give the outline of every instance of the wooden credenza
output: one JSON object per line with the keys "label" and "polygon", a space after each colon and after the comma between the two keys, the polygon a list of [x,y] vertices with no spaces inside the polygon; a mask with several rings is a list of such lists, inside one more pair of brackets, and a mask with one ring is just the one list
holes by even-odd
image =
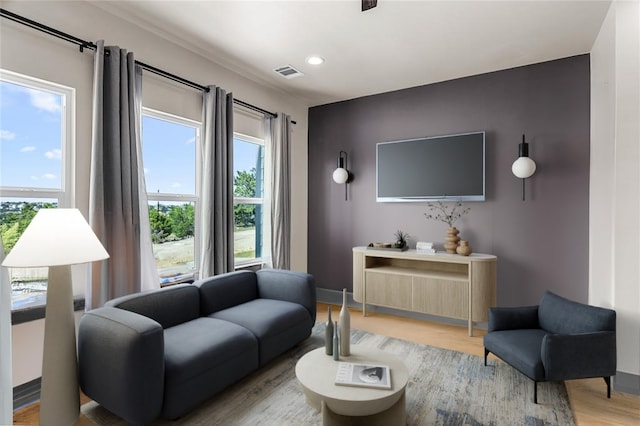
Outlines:
{"label": "wooden credenza", "polygon": [[442,253],[432,254],[422,254],[412,250],[403,251],[375,250],[356,246],[353,250],[353,299],[363,304],[363,315],[366,315],[366,304],[452,318],[467,320],[469,336],[472,336],[474,322],[484,322],[488,320],[488,307],[495,306],[496,294],[496,277],[497,257],[493,255],[475,253],[468,256]]}

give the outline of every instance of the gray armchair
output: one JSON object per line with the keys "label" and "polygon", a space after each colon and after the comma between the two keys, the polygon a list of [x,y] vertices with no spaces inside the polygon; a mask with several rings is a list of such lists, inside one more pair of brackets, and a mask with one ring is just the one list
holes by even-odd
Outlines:
{"label": "gray armchair", "polygon": [[537,382],[558,381],[572,379],[603,377],[607,385],[607,395],[610,399],[611,382],[610,377],[616,374],[616,311],[583,304],[566,299],[547,291],[538,306],[506,308],[489,308],[488,332],[484,337],[484,362],[487,366],[487,355],[492,353],[534,381],[534,403],[537,403]]}

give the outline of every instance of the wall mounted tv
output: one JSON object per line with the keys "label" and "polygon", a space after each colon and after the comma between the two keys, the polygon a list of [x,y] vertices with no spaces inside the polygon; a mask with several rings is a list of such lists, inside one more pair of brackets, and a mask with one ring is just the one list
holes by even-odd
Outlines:
{"label": "wall mounted tv", "polygon": [[376,193],[378,202],[406,202],[451,201],[455,200],[466,201],[485,201],[485,132],[470,133],[378,143],[376,147]]}

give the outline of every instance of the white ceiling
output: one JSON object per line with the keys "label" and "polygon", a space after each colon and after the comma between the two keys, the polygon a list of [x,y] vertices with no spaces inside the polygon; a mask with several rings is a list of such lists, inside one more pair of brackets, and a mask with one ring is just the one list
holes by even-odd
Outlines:
{"label": "white ceiling", "polygon": [[[590,51],[611,2],[590,0],[584,1],[419,1],[379,0],[376,8],[366,12],[360,12],[360,0],[324,1],[291,0],[287,1],[152,1],[125,1],[95,2],[102,8],[176,42],[240,74],[298,97],[311,106],[432,83],[586,53]],[[306,75],[287,80],[272,70],[283,65],[292,65]],[[313,53],[324,57],[327,61],[319,66],[308,65],[304,60]]]}

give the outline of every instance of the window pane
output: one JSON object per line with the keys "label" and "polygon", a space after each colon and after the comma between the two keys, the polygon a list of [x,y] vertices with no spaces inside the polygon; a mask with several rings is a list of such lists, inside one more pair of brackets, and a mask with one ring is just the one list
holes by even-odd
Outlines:
{"label": "window pane", "polygon": [[[39,209],[44,208],[55,208],[59,205],[56,199],[20,200],[3,197],[0,201],[0,232],[2,239],[2,243],[5,254],[10,252]],[[46,294],[48,275],[48,268],[8,268],[9,278],[12,288],[12,310],[45,304]]]}
{"label": "window pane", "polygon": [[192,126],[150,116],[144,115],[142,121],[142,143],[143,159],[147,193],[183,194],[195,194],[196,172],[196,154],[197,128]]}
{"label": "window pane", "polygon": [[17,187],[61,189],[63,180],[62,163],[63,113],[64,95],[28,87],[0,80],[0,141],[1,145],[0,166],[0,182],[3,187]]}
{"label": "window pane", "polygon": [[260,204],[234,204],[234,254],[236,263],[262,257],[262,247],[263,243],[262,238],[263,233],[262,228],[263,224],[262,219],[262,214],[263,206]]}
{"label": "window pane", "polygon": [[234,196],[238,197],[255,198],[263,198],[263,170],[264,150],[262,145],[245,141],[240,139],[234,138]]}
{"label": "window pane", "polygon": [[195,247],[194,238],[195,208],[194,203],[160,202],[149,202],[149,211],[154,255],[162,284],[176,281],[191,275],[195,272]]}

